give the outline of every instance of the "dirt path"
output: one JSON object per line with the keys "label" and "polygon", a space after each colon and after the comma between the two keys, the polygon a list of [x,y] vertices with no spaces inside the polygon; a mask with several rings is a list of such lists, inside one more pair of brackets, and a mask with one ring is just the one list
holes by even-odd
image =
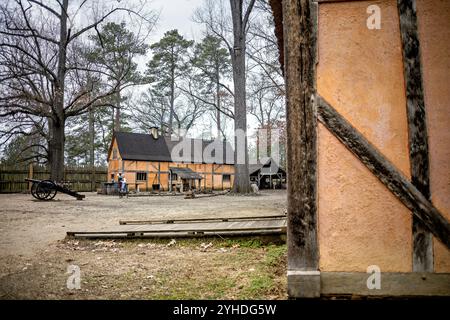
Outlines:
{"label": "dirt path", "polygon": [[286,206],[286,191],[265,191],[259,196],[232,196],[228,195],[209,198],[188,200],[181,196],[163,197],[156,196],[118,199],[118,197],[102,196],[87,192],[85,200],[80,201],[68,196],[58,194],[55,201],[45,202],[35,200],[29,195],[18,194],[8,195],[0,194],[0,256],[11,255],[31,256],[39,249],[45,248],[51,243],[65,238],[66,230],[98,229],[116,226],[119,220],[146,219],[215,217],[268,215],[281,214]]}

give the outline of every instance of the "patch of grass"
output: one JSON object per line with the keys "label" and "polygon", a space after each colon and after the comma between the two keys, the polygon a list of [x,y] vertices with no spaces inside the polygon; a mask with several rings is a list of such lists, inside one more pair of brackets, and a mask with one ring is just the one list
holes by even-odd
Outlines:
{"label": "patch of grass", "polygon": [[204,288],[210,292],[204,297],[207,299],[220,299],[224,297],[230,288],[232,288],[236,286],[235,280],[229,277],[220,277],[222,278],[215,279],[212,281],[206,283]]}
{"label": "patch of grass", "polygon": [[263,245],[260,239],[229,239],[225,241],[224,246],[227,247],[232,247],[236,245],[239,245],[239,247],[246,248],[261,248]]}
{"label": "patch of grass", "polygon": [[284,285],[283,281],[280,274],[283,278],[286,265],[286,261],[287,245],[276,246],[278,245],[272,245],[265,248],[266,250],[266,254],[264,259],[257,267],[254,274],[249,278],[249,282],[247,286],[243,288],[242,292],[240,294],[240,299],[257,299],[268,295],[271,293],[275,293],[279,294],[279,292]]}
{"label": "patch of grass", "polygon": [[153,292],[149,298],[154,299],[180,300],[191,299],[222,299],[227,297],[227,293],[236,286],[235,280],[230,277],[223,276],[215,278],[207,277],[199,281],[199,279],[181,279],[183,280],[174,278],[170,279],[166,278],[161,281],[163,289],[166,289],[165,292]]}
{"label": "patch of grass", "polygon": [[287,253],[287,246],[285,245],[278,246],[272,245],[267,248],[267,252],[265,262],[264,262],[267,267],[278,267]]}
{"label": "patch of grass", "polygon": [[[261,248],[270,245],[278,244],[283,243],[284,245],[284,240],[278,237],[253,237],[255,238],[244,237],[228,238],[228,239],[220,237],[206,237],[204,238],[179,238],[175,239],[176,243],[173,247],[179,246],[188,247],[197,247],[204,243],[212,243],[214,247],[232,247],[236,245],[243,248]],[[124,246],[129,247],[135,246],[141,244],[153,243],[157,245],[167,245],[172,239],[125,239],[123,240],[116,240],[116,242],[124,244]]]}
{"label": "patch of grass", "polygon": [[248,287],[244,288],[243,292],[242,293],[243,297],[248,298],[257,298],[263,296],[265,292],[266,292],[270,289],[271,289],[274,283],[273,279],[267,274],[263,273],[252,277],[251,279],[250,277],[250,283]]}

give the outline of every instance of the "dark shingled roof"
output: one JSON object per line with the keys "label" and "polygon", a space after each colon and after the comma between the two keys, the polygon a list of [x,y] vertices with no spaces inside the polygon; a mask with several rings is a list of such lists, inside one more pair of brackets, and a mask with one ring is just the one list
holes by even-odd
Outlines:
{"label": "dark shingled roof", "polygon": [[[197,163],[217,163],[234,164],[234,152],[231,146],[228,142],[214,142],[220,143],[220,147],[223,148],[223,157],[215,161],[203,157],[203,152],[207,146],[215,141],[207,141],[199,139],[191,139],[187,140],[173,141],[168,137],[160,136],[156,139],[151,135],[147,134],[120,132],[115,132],[114,136],[116,140],[121,158],[125,160],[146,161],[190,162]],[[174,156],[178,159],[172,159],[172,150],[176,147],[180,147],[179,143],[190,143],[191,155],[174,152]],[[202,150],[201,154],[193,154],[197,147]],[[211,156],[215,156],[214,151]]]}

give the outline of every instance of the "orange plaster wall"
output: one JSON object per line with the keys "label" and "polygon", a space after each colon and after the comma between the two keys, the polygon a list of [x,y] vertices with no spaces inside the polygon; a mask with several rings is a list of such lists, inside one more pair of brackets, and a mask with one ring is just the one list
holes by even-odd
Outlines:
{"label": "orange plaster wall", "polygon": [[[446,0],[417,0],[418,27],[421,47],[422,65],[428,133],[429,137],[430,172],[430,179],[432,199],[433,204],[450,220],[450,1]],[[436,272],[450,272],[450,251],[435,238],[434,243],[434,259]]]}
{"label": "orange plaster wall", "polygon": [[[406,108],[398,14],[395,0],[328,3],[319,4],[319,58],[317,73],[318,92],[328,101],[391,161],[408,177],[409,165]],[[411,216],[408,210],[323,126],[319,124],[318,135],[318,187],[319,199],[318,204],[319,216],[318,221],[320,260],[319,266],[322,271],[356,271],[365,272],[369,265],[378,265],[384,272],[407,272],[412,270]],[[381,9],[382,21],[380,30],[370,30],[366,27],[367,7],[376,3]]]}

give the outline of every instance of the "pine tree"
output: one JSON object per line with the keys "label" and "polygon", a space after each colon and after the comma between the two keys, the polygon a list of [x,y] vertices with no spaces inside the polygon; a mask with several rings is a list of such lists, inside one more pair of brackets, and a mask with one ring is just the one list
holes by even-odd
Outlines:
{"label": "pine tree", "polygon": [[189,60],[189,50],[195,42],[187,40],[177,32],[179,30],[172,30],[165,33],[162,39],[158,42],[150,46],[153,53],[152,59],[148,62],[146,74],[150,83],[152,83],[154,88],[169,99],[169,108],[168,133],[173,134],[173,125],[175,113],[174,109],[177,96],[177,84],[186,74],[190,67]]}
{"label": "pine tree", "polygon": [[229,89],[222,81],[230,78],[231,70],[231,62],[228,50],[222,46],[222,42],[219,38],[209,35],[207,35],[195,48],[195,55],[193,61],[194,66],[200,70],[200,80],[203,84],[204,91],[202,92],[206,95],[212,95],[214,102],[214,110],[217,129],[217,139],[221,136],[222,127],[221,124],[221,113],[224,112],[221,103],[221,98]]}
{"label": "pine tree", "polygon": [[118,90],[112,102],[115,106],[113,109],[113,129],[119,132],[122,128],[121,104],[126,98],[122,97],[121,93],[125,88],[142,82],[142,78],[140,74],[137,70],[137,64],[132,60],[137,56],[146,54],[148,46],[140,41],[135,34],[127,30],[125,22],[119,24],[112,22],[108,22],[101,30],[98,35],[90,37],[94,44],[94,48],[88,55],[90,61],[103,66],[110,71],[110,75],[107,80],[114,84],[120,83]]}

